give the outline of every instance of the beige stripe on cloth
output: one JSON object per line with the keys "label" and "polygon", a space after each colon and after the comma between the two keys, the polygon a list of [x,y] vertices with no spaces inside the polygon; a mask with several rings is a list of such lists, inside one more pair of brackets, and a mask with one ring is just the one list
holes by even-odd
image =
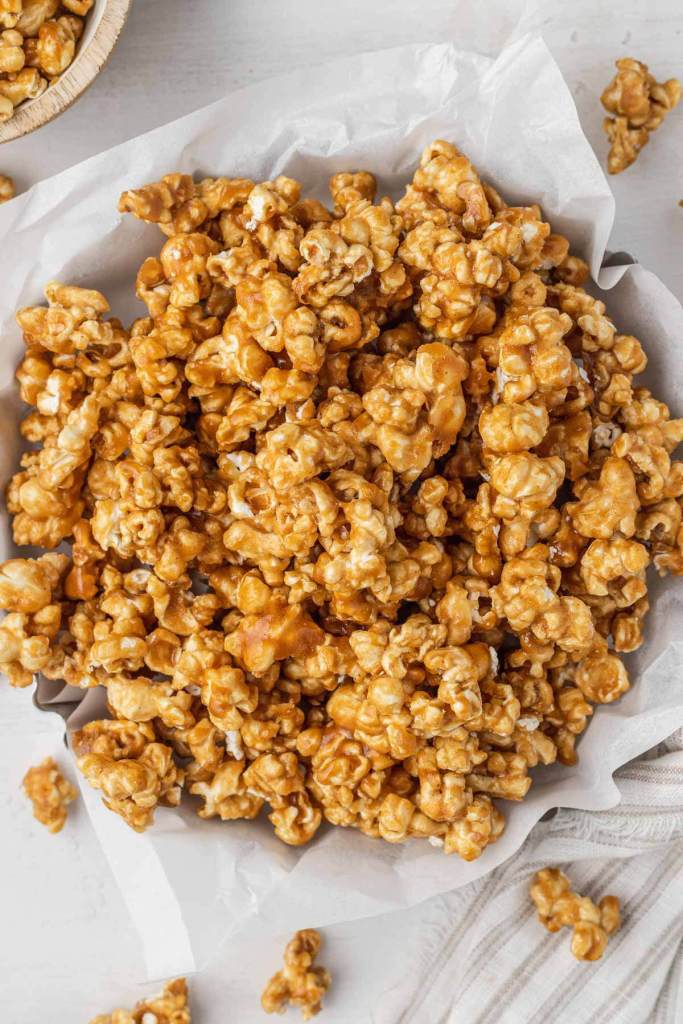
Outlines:
{"label": "beige stripe on cloth", "polygon": [[[602,812],[558,811],[552,819],[539,823],[517,855],[482,880],[429,902],[412,975],[392,995],[391,1006],[373,1008],[372,1019],[375,1024],[658,1024],[683,1024],[683,729],[673,737],[614,775],[622,800],[616,808]],[[545,865],[560,865],[569,875],[577,890],[597,899],[609,892],[621,898],[623,927],[611,940],[602,959],[594,963],[578,963],[571,955],[569,930],[550,935],[537,921],[527,892],[532,874]]]}

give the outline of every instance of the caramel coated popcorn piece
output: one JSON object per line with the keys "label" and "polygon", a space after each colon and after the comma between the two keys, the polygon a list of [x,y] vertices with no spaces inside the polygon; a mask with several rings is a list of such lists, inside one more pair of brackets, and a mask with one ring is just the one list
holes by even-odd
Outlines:
{"label": "caramel coated popcorn piece", "polygon": [[488,844],[496,841],[502,833],[504,826],[504,817],[486,795],[477,795],[466,812],[449,826],[444,839],[444,849],[446,853],[456,852],[463,860],[470,861],[478,858]]}
{"label": "caramel coated popcorn piece", "polygon": [[612,174],[620,173],[635,162],[640,151],[649,140],[650,133],[660,126],[666,115],[679,103],[681,96],[681,84],[678,79],[673,78],[661,83],[657,82],[643,62],[630,58],[616,60],[617,74],[601,95],[601,101],[606,110],[614,116],[605,118],[603,126],[611,145],[608,157],[608,171]]}
{"label": "caramel coated popcorn piece", "polygon": [[156,805],[177,806],[185,774],[174,762],[171,748],[154,740],[154,733],[150,728],[129,723],[104,720],[100,722],[92,722],[72,735],[72,743],[79,769],[93,787],[102,791],[104,805],[117,813],[135,830],[141,832],[151,823]]}
{"label": "caramel coated popcorn piece", "polygon": [[13,179],[11,177],[4,175],[0,175],[0,204],[1,204],[10,200],[15,197],[15,187]]}
{"label": "caramel coated popcorn piece", "polygon": [[[184,786],[198,816],[227,823],[265,813],[278,839],[295,847],[311,841],[324,821],[394,843],[419,839],[468,860],[480,857],[505,829],[504,802],[524,800],[540,765],[574,765],[596,704],[616,702],[631,686],[621,655],[642,645],[649,606],[646,570],[683,575],[683,464],[673,458],[683,425],[637,378],[648,362],[639,340],[618,331],[603,303],[583,290],[588,269],[533,205],[508,206],[454,144],[439,139],[427,148],[401,199],[377,198],[377,179],[367,171],[341,171],[329,181],[332,208],[302,195],[301,184],[283,174],[269,181],[172,173],[123,193],[118,208],[160,228],[159,246],[141,264],[133,288],[148,312],[127,326],[114,317],[104,294],[86,286],[50,281],[44,302],[16,313],[27,351],[16,372],[20,398],[31,408],[20,429],[30,445],[6,491],[15,542],[48,552],[0,565],[0,666],[14,686],[28,686],[38,674],[83,688],[103,686],[110,718],[89,723],[73,737],[79,768],[111,808],[137,831],[151,825],[156,806],[176,806]],[[30,0],[20,14],[30,28],[30,58],[10,86],[38,75],[38,56],[54,61],[86,0],[52,10],[49,0]]]}
{"label": "caramel coated popcorn piece", "polygon": [[321,936],[315,929],[306,929],[297,932],[287,945],[284,954],[284,967],[271,978],[262,994],[261,1003],[266,1013],[283,1013],[288,1003],[300,1008],[303,1021],[309,1020],[320,1012],[324,995],[331,983],[331,977],[327,969],[313,965],[321,945]]}
{"label": "caramel coated popcorn piece", "polygon": [[[60,0],[23,0],[19,3],[20,15],[16,24],[17,29],[27,38],[36,37],[41,26],[49,19],[53,18],[58,12],[60,5]],[[11,4],[12,0],[6,0]]]}
{"label": "caramel coated popcorn piece", "polygon": [[538,911],[538,920],[552,933],[565,926],[572,928],[571,952],[577,960],[594,961],[602,958],[609,938],[621,925],[619,899],[613,896],[604,896],[598,905],[587,897],[583,897],[573,891],[569,879],[559,869],[545,868],[535,874],[530,890],[530,895]]}
{"label": "caramel coated popcorn piece", "polygon": [[49,756],[40,765],[30,768],[25,775],[22,783],[25,794],[32,801],[34,817],[52,833],[59,833],[66,822],[68,804],[77,798],[77,789],[64,777],[55,761]]}
{"label": "caramel coated popcorn piece", "polygon": [[8,677],[11,685],[21,687],[30,685],[36,672],[47,669],[51,661],[53,646],[62,625],[63,617],[63,579],[70,560],[64,555],[48,553],[36,559],[12,559],[0,565],[0,605],[9,613],[0,622],[0,668]]}
{"label": "caramel coated popcorn piece", "polygon": [[13,28],[18,22],[22,12],[24,0],[0,0],[0,25],[4,28]]}
{"label": "caramel coated popcorn piece", "polygon": [[191,1024],[191,1015],[188,1000],[188,988],[184,978],[178,978],[166,984],[161,995],[139,1001],[131,1011],[120,1009],[115,1010],[110,1014],[99,1015],[91,1020],[89,1024]]}

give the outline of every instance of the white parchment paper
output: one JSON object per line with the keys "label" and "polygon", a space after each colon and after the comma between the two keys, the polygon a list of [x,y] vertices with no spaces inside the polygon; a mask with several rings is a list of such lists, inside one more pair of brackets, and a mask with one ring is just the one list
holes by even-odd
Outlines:
{"label": "white parchment paper", "polygon": [[[508,46],[495,60],[456,50],[452,45],[419,45],[362,55],[253,86],[204,109],[89,160],[37,186],[0,210],[0,473],[6,481],[16,464],[19,405],[12,376],[23,346],[12,314],[17,307],[42,301],[41,287],[51,277],[104,290],[116,314],[126,319],[145,312],[134,298],[133,278],[140,262],[162,244],[157,230],[116,214],[118,193],[172,171],[266,178],[287,172],[323,198],[327,177],[339,169],[366,168],[377,174],[382,192],[396,194],[410,177],[422,146],[439,136],[456,142],[510,202],[539,202],[555,229],[569,236],[575,251],[588,257],[619,330],[639,335],[651,357],[650,378],[675,411],[681,412],[683,310],[658,279],[640,267],[600,269],[613,218],[614,202],[598,163],[581,132],[572,99],[547,48],[539,37],[525,37]],[[398,847],[370,840],[352,830],[323,829],[308,848],[288,849],[274,838],[267,822],[203,822],[188,808],[158,811],[155,827],[140,837],[100,805],[99,795],[84,786],[83,798],[142,939],[148,978],[192,971],[208,960],[234,930],[265,923],[283,930],[368,916],[407,906],[462,885],[486,873],[518,849],[536,821],[551,807],[607,808],[618,800],[611,772],[683,725],[683,689],[679,677],[683,647],[683,608],[681,591],[673,581],[657,586],[647,645],[630,659],[634,688],[618,705],[598,709],[583,740],[577,767],[543,769],[525,802],[506,807],[508,826],[501,840],[470,865],[418,841]],[[73,726],[99,714],[101,695],[90,692],[72,719]],[[0,535],[5,557],[12,550],[6,513]]]}

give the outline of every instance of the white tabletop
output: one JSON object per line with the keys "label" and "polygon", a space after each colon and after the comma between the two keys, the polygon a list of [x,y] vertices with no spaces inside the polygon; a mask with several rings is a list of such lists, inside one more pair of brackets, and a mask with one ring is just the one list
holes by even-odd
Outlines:
{"label": "white tabletop", "polygon": [[[331,57],[415,41],[454,40],[459,46],[492,53],[515,26],[517,4],[508,0],[487,0],[486,5],[452,0],[190,0],[135,0],[127,28],[106,68],[89,91],[72,109],[37,133],[0,147],[0,173],[10,173],[21,190],[99,151],[192,110],[252,81]],[[0,686],[0,721],[4,730],[0,756],[3,926],[0,936],[0,1017],[9,1024],[78,1024],[117,1005],[128,1005],[143,994],[138,941],[83,808],[76,806],[63,833],[54,838],[33,821],[18,784],[28,765],[51,753],[68,764],[61,740],[61,719],[37,712],[27,691],[14,691]],[[620,0],[615,3],[530,1],[525,26],[540,28],[560,65],[574,95],[585,131],[603,163],[607,150],[598,98],[617,56],[635,56],[648,62],[657,77],[682,76],[683,8],[679,0]],[[683,193],[683,109],[679,108],[640,156],[637,166],[611,181],[618,209],[610,248],[629,251],[683,298],[683,210],[676,206]],[[327,1024],[372,1024],[374,1007],[389,1000],[435,908],[428,904],[392,917],[326,929],[327,955],[323,959],[337,979],[324,1019]],[[192,981],[194,1017],[201,1024],[266,1021],[257,1003],[261,985],[276,966],[286,937],[265,935],[247,945],[234,943]]]}

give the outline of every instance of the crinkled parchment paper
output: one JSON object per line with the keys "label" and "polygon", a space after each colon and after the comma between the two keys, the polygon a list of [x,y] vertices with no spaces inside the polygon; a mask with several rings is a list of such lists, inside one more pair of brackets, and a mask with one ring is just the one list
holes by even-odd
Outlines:
{"label": "crinkled parchment paper", "polygon": [[[52,277],[103,290],[122,319],[142,314],[133,286],[136,267],[162,243],[157,230],[116,214],[118,194],[170,171],[265,178],[288,173],[322,196],[328,175],[341,169],[368,168],[379,177],[381,191],[396,195],[410,177],[422,146],[439,136],[456,142],[510,202],[539,202],[555,229],[569,236],[575,251],[589,257],[619,330],[640,336],[651,359],[650,375],[660,395],[681,412],[683,310],[658,279],[640,267],[600,269],[613,218],[613,200],[598,163],[581,132],[572,99],[543,41],[527,36],[510,45],[494,60],[456,50],[452,45],[418,45],[362,55],[260,84],[89,160],[41,184],[0,211],[0,279],[2,283],[0,373],[0,473],[6,481],[16,462],[19,407],[12,376],[23,346],[12,313],[19,306],[40,302],[42,285]],[[506,807],[508,825],[502,839],[469,865],[420,841],[392,847],[347,829],[323,829],[309,847],[294,850],[277,842],[266,822],[202,822],[190,808],[157,811],[156,825],[141,837],[101,806],[98,795],[85,786],[83,794],[104,850],[141,935],[149,977],[192,971],[215,953],[224,938],[249,921],[282,929],[318,925],[396,910],[475,879],[512,855],[544,812],[554,807],[607,808],[619,798],[610,776],[616,767],[655,744],[683,723],[683,689],[677,674],[683,652],[683,596],[673,580],[658,586],[646,645],[630,660],[635,687],[615,706],[599,707],[582,742],[578,766],[543,770],[526,800]],[[102,694],[88,693],[69,726],[101,712]],[[3,558],[12,550],[6,515],[2,524]]]}

